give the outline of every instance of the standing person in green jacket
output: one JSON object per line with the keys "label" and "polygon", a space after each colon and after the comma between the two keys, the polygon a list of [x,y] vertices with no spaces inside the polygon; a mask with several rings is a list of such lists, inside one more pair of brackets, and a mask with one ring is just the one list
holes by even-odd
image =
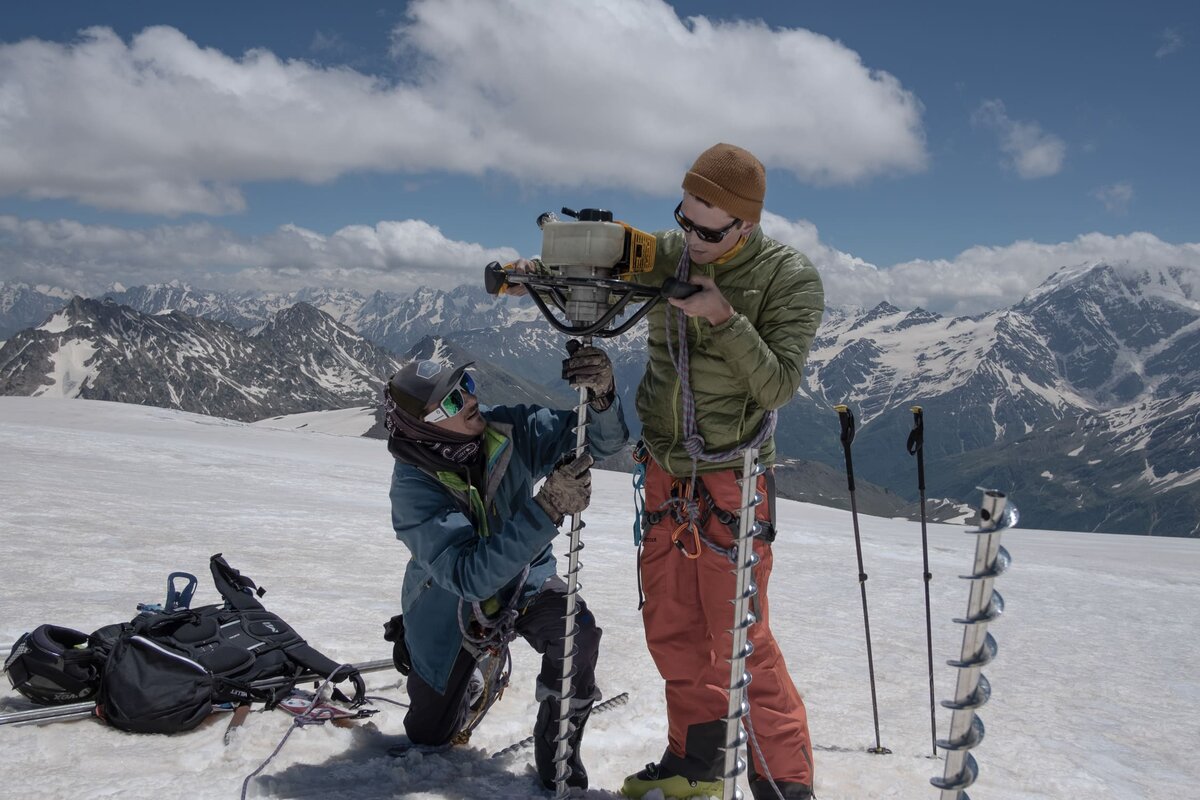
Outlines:
{"label": "standing person in green jacket", "polygon": [[[825,305],[818,271],[801,252],[764,236],[759,225],[766,187],[764,167],[748,150],[719,143],[700,155],[682,181],[683,196],[674,213],[679,229],[658,235],[653,282],[674,276],[702,287],[700,293],[656,307],[649,316],[648,364],[637,393],[637,410],[643,427],[641,453],[646,463],[644,536],[640,564],[646,599],[642,609],[648,647],[666,684],[668,745],[660,760],[626,779],[621,792],[636,799],[656,788],[675,798],[720,793],[723,750],[735,578],[728,553],[736,533],[741,455],[744,448],[757,443],[762,464],[774,463],[774,412],[794,397]],[[751,603],[757,622],[748,631],[753,650],[747,659],[749,720],[756,746],[750,746],[750,787],[756,800],[810,798],[813,784],[812,748],[805,707],[770,628],[768,589],[772,566],[774,483],[770,471],[759,479],[758,491],[766,500],[756,510],[765,533],[754,541],[759,561],[752,574],[759,591]]]}
{"label": "standing person in green jacket", "polygon": [[[668,744],[660,760],[625,779],[621,792],[637,799],[656,789],[673,798],[721,795],[733,600],[736,589],[729,553],[737,528],[736,512],[742,498],[738,481],[744,448],[757,444],[761,463],[773,464],[775,411],[793,398],[825,306],[818,271],[801,252],[763,235],[759,225],[766,187],[764,166],[747,150],[722,142],[701,153],[682,181],[683,196],[674,213],[679,229],[657,233],[654,271],[640,280],[657,285],[672,276],[701,286],[701,292],[656,306],[649,315],[648,364],[637,393],[637,409],[644,431],[635,456],[646,464],[644,534],[639,564],[645,599],[642,609],[647,645],[664,680],[668,719]],[[766,500],[756,511],[765,533],[754,542],[759,561],[752,574],[759,591],[751,603],[757,622],[747,633],[754,650],[747,659],[749,717],[754,743],[750,748],[750,786],[755,800],[811,798],[813,782],[812,750],[805,707],[770,628],[768,586],[772,568],[774,487],[770,471],[759,479],[758,491]],[[527,272],[542,268],[534,262],[518,261],[513,269]]]}

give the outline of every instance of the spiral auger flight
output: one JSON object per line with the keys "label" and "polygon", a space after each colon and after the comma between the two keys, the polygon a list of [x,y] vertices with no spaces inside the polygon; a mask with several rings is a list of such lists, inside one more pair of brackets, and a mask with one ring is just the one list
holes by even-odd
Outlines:
{"label": "spiral auger flight", "polygon": [[948,736],[935,744],[947,752],[943,777],[931,779],[931,783],[940,790],[940,800],[971,800],[965,791],[978,778],[978,764],[970,752],[984,739],[984,724],[975,711],[989,701],[991,686],[981,670],[994,659],[998,650],[996,641],[988,629],[989,624],[1001,616],[1004,609],[1003,597],[992,587],[996,578],[1007,570],[1012,558],[999,541],[1003,530],[1016,526],[1019,517],[1016,507],[1008,503],[1005,493],[993,490],[984,490],[979,527],[968,532],[977,537],[972,573],[960,577],[971,582],[966,616],[953,621],[965,626],[960,657],[947,663],[958,670],[954,699],[941,702],[943,706],[953,710]]}
{"label": "spiral auger flight", "polygon": [[749,711],[747,692],[752,677],[746,670],[746,661],[753,651],[753,645],[749,640],[749,628],[757,621],[749,605],[758,590],[753,581],[752,569],[759,560],[753,545],[754,539],[761,531],[761,526],[755,519],[755,508],[764,500],[756,491],[758,479],[766,470],[758,461],[758,448],[747,448],[743,456],[741,504],[739,510],[739,533],[734,545],[736,588],[733,600],[734,612],[730,663],[729,698],[726,722],[724,767],[722,775],[724,786],[723,800],[741,800],[743,795],[737,785],[737,779],[746,769],[746,762],[741,756],[741,748],[748,742],[743,720]]}
{"label": "spiral auger flight", "polygon": [[[584,546],[580,535],[585,525],[579,512],[571,514],[571,528],[569,534],[566,603],[564,618],[563,654],[560,673],[561,679],[559,694],[559,730],[555,739],[557,746],[554,762],[556,766],[556,796],[562,798],[570,796],[566,781],[570,774],[569,760],[572,756],[570,741],[574,729],[571,717],[571,701],[574,694],[573,682],[578,670],[574,660],[579,650],[574,640],[579,631],[577,620],[577,597],[583,586],[577,579],[583,565],[579,556]],[[587,388],[581,386],[576,407],[576,435],[575,458],[586,452],[589,401]],[[567,344],[569,352],[577,349],[579,345],[573,340]],[[582,346],[591,345],[591,336],[584,336]]]}

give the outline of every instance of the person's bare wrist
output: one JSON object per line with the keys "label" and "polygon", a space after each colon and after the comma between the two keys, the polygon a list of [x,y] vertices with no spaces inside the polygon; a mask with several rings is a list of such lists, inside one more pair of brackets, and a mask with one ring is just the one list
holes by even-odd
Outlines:
{"label": "person's bare wrist", "polygon": [[709,324],[714,327],[725,323],[734,316],[735,312],[731,305],[727,303],[717,314],[708,317]]}

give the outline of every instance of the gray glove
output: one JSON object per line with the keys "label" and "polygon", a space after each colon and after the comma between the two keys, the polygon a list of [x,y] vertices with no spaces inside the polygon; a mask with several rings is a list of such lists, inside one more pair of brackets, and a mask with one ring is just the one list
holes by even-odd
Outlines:
{"label": "gray glove", "polygon": [[603,411],[611,406],[615,393],[612,362],[604,351],[594,346],[582,346],[576,348],[562,363],[562,377],[574,388],[587,387],[589,401],[594,410]]}
{"label": "gray glove", "polygon": [[590,454],[585,453],[571,461],[556,467],[546,479],[535,499],[555,525],[561,525],[565,515],[582,512],[589,505],[591,492],[591,479],[590,468],[594,462]]}

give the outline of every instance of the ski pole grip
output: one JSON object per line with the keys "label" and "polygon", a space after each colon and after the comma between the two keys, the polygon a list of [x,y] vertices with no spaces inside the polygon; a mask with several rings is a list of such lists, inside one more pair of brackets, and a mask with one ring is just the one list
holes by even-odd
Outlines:
{"label": "ski pole grip", "polygon": [[837,405],[835,409],[839,415],[839,419],[841,424],[841,440],[844,445],[848,445],[853,441],[855,433],[855,422],[853,412],[845,405]]}
{"label": "ski pole grip", "polygon": [[913,406],[911,410],[914,416],[914,426],[908,438],[906,446],[909,454],[914,455],[923,448],[923,412],[921,406]]}
{"label": "ski pole grip", "polygon": [[681,281],[673,277],[669,277],[664,280],[661,289],[661,295],[667,298],[684,299],[702,290],[701,286],[689,282]]}

